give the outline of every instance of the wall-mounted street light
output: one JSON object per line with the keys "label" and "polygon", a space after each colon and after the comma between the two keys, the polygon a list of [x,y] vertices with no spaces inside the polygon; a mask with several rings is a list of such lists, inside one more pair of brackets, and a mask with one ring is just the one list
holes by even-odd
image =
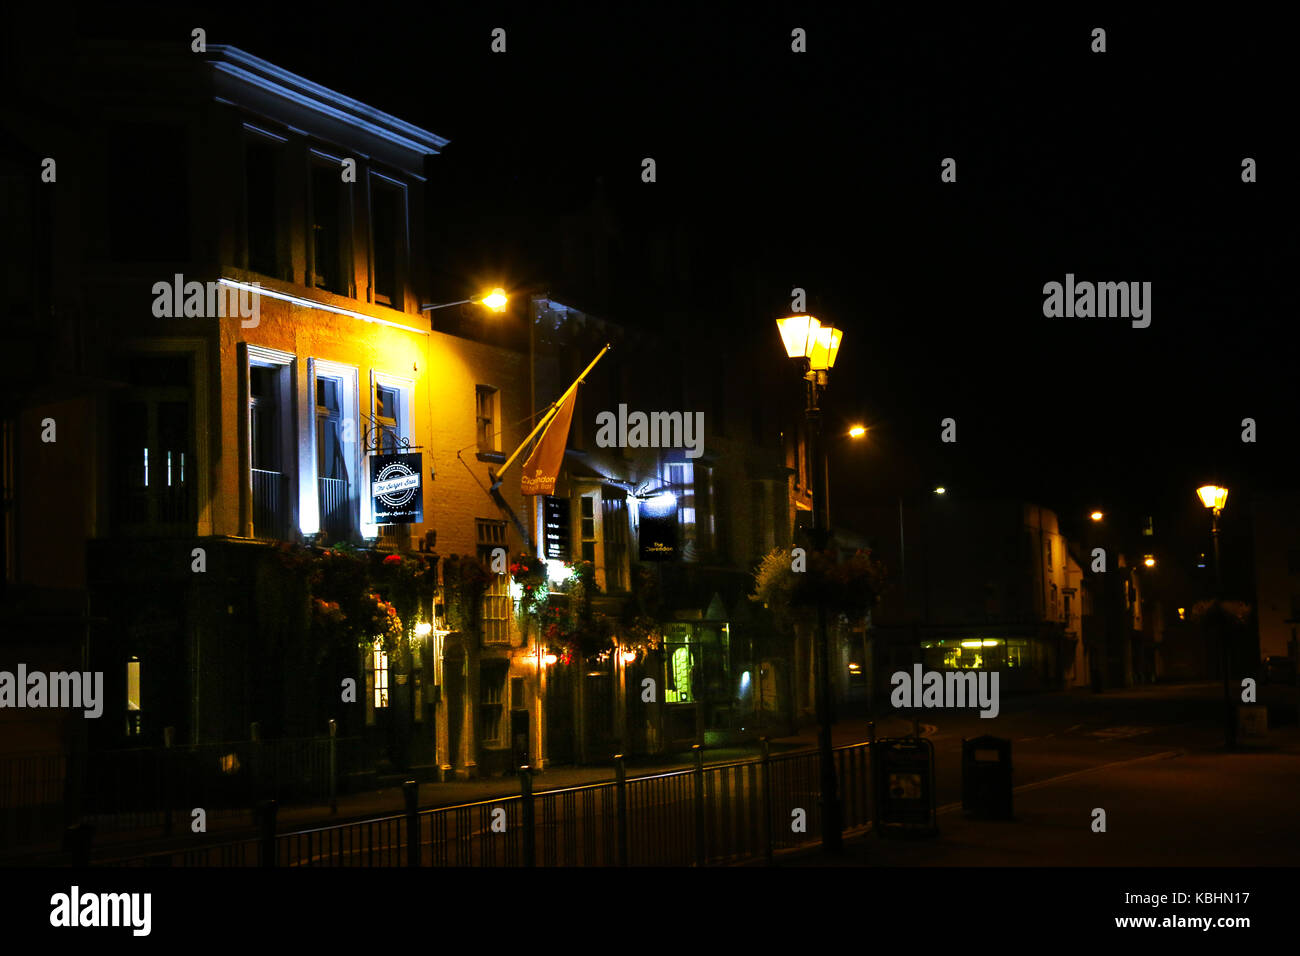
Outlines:
{"label": "wall-mounted street light", "polygon": [[860,425],[853,425],[848,432],[849,437],[856,439],[864,437],[867,432],[867,427]]}
{"label": "wall-mounted street light", "polygon": [[1216,618],[1216,625],[1220,628],[1223,662],[1223,686],[1225,709],[1225,743],[1228,750],[1235,747],[1235,711],[1232,700],[1229,675],[1230,669],[1230,653],[1228,643],[1228,631],[1219,604],[1222,600],[1222,583],[1219,539],[1218,518],[1226,504],[1229,489],[1215,484],[1207,484],[1197,488],[1197,494],[1204,507],[1212,513],[1212,535],[1214,555]]}
{"label": "wall-mounted street light", "polygon": [[503,312],[509,300],[504,290],[498,287],[478,299],[469,299],[439,304],[424,304],[420,307],[422,312],[427,312],[449,307],[473,303],[482,305],[495,312]]}
{"label": "wall-mounted street light", "polygon": [[1153,555],[1148,554],[1144,556],[1143,564],[1148,568],[1152,568],[1156,566],[1156,561]]}
{"label": "wall-mounted street light", "polygon": [[[819,394],[828,383],[828,372],[835,364],[843,333],[809,315],[797,315],[775,320],[788,357],[799,362],[803,377],[807,382],[805,414],[814,474],[811,478],[813,497],[813,545],[820,550],[827,546],[829,533],[825,459]],[[823,821],[823,847],[833,855],[842,851],[842,830],[831,736],[832,707],[830,685],[829,643],[827,631],[827,614],[824,602],[818,602],[816,689],[820,722],[819,740]]]}

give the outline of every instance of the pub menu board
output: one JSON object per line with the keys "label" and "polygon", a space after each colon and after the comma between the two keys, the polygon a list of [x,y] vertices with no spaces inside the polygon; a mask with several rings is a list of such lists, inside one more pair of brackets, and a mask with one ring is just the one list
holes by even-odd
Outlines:
{"label": "pub menu board", "polygon": [[543,500],[543,512],[545,543],[545,557],[549,560],[568,562],[572,559],[571,538],[571,511],[569,499],[547,495]]}

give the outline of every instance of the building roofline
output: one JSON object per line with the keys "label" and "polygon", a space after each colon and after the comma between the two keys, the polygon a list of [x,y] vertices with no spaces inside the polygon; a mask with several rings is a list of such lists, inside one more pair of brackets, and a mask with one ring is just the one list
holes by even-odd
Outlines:
{"label": "building roofline", "polygon": [[247,82],[264,91],[363,130],[370,134],[416,153],[437,154],[448,144],[449,140],[274,65],[233,46],[224,44],[210,44],[208,60],[215,69]]}

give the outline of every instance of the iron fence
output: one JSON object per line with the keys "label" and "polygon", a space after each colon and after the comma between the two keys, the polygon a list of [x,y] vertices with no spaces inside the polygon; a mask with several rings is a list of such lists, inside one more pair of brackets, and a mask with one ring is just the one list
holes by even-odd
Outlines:
{"label": "iron fence", "polygon": [[[521,772],[521,794],[455,806],[417,810],[414,785],[408,784],[406,813],[279,834],[275,833],[273,812],[264,818],[261,838],[119,862],[180,866],[287,866],[291,867],[392,866],[488,867],[539,866],[677,866],[729,864],[772,857],[775,852],[820,842],[822,834],[819,752],[807,751],[706,766],[698,749],[695,767],[627,779],[619,759],[614,781],[533,793],[531,772]],[[870,745],[863,743],[834,749],[845,831],[863,828],[870,819]]]}

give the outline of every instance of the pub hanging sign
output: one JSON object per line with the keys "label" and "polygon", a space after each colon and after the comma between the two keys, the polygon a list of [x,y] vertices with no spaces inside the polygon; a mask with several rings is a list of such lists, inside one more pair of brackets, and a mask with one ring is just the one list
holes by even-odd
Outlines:
{"label": "pub hanging sign", "polygon": [[666,494],[641,502],[639,519],[639,560],[644,561],[676,561],[679,556],[677,503],[674,495]]}
{"label": "pub hanging sign", "polygon": [[423,497],[421,480],[422,470],[422,453],[406,453],[402,454],[375,454],[370,457],[370,479],[375,525],[419,523],[423,521],[422,507]]}

